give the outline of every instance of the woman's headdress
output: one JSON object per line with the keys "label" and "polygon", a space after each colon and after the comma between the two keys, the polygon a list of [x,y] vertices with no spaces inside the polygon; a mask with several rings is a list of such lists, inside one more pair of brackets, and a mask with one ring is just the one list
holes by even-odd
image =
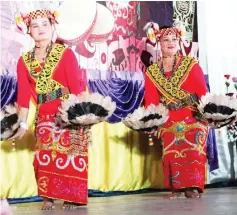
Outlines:
{"label": "woman's headdress", "polygon": [[15,17],[16,24],[18,28],[21,32],[26,34],[31,21],[40,17],[42,18],[45,17],[51,19],[52,23],[58,23],[57,20],[59,14],[56,9],[59,4],[58,2],[51,2],[41,1],[39,2],[28,2],[27,4],[21,3],[19,2],[17,5],[17,11]]}
{"label": "woman's headdress", "polygon": [[57,34],[59,40],[69,45],[77,45],[86,40],[93,42],[102,42],[107,40],[112,33],[114,28],[115,19],[112,13],[109,9],[93,0],[65,0],[60,2],[55,0],[56,1],[51,1],[17,2],[17,10],[18,12],[16,18],[17,27],[19,28],[21,32],[26,33],[30,23],[34,19],[40,17],[46,17],[51,19],[53,23],[58,23],[55,27]]}
{"label": "woman's headdress", "polygon": [[186,33],[184,24],[181,22],[177,22],[177,23],[174,27],[168,28],[159,29],[159,25],[158,24],[153,22],[148,22],[143,29],[145,31],[146,31],[147,38],[147,42],[154,46],[155,46],[158,41],[159,41],[161,37],[168,35],[172,35],[175,34],[178,38],[183,39],[184,39],[185,33]]}

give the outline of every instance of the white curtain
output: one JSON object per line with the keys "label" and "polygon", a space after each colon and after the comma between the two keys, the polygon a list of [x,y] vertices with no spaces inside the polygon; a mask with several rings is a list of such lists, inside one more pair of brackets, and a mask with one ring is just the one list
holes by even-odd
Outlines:
{"label": "white curtain", "polygon": [[[227,74],[237,77],[237,10],[237,1],[233,0],[217,1],[213,0],[197,1],[198,8],[197,9],[199,39],[200,55],[200,63],[203,69],[209,76],[210,86],[211,91],[220,94],[226,94],[225,80],[224,75]],[[237,165],[236,146],[232,143],[228,143],[226,127],[216,130],[217,145],[218,147],[219,164],[220,168],[209,175],[209,181],[212,183],[230,179],[233,174],[233,170],[235,173],[235,178],[237,178]],[[237,93],[232,83],[228,91]],[[230,166],[231,160],[234,162],[234,169]]]}

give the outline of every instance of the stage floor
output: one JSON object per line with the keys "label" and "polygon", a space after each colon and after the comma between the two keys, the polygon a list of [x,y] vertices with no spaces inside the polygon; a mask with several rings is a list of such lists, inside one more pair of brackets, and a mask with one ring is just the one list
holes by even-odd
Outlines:
{"label": "stage floor", "polygon": [[144,194],[128,195],[109,197],[97,197],[89,198],[89,202],[88,206],[84,206],[75,211],[65,211],[59,210],[62,202],[58,201],[56,203],[56,211],[40,211],[41,202],[35,203],[27,203],[14,205],[10,205],[13,209],[13,215],[62,215],[70,214],[71,215],[128,215],[132,214],[141,215],[163,215],[167,214],[172,215],[223,215],[227,214],[230,215],[237,215],[237,187],[232,188],[224,188],[206,189],[202,199],[187,199],[183,197],[177,200],[165,200],[162,198],[169,193],[156,193]]}

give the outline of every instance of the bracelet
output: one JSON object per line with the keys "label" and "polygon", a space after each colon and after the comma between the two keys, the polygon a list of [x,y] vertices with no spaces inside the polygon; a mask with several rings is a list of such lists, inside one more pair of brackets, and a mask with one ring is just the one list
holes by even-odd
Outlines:
{"label": "bracelet", "polygon": [[23,122],[20,122],[20,127],[23,128],[28,131],[29,128],[27,123]]}

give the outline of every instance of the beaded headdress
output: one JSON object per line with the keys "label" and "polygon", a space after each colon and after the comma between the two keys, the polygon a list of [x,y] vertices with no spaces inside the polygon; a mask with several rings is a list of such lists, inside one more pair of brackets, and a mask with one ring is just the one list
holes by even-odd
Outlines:
{"label": "beaded headdress", "polygon": [[184,38],[186,32],[185,31],[185,25],[184,27],[183,23],[179,22],[173,27],[169,28],[159,29],[159,25],[158,24],[153,22],[150,22],[146,24],[143,30],[146,31],[147,38],[149,43],[153,45],[156,45],[157,41],[159,41],[161,37],[169,35],[176,35],[178,38],[183,39],[183,36]]}
{"label": "beaded headdress", "polygon": [[42,2],[37,2],[31,3],[30,2],[26,5],[21,3],[22,5],[19,4],[18,7],[18,11],[15,18],[16,24],[19,30],[23,33],[27,33],[27,29],[29,26],[31,21],[40,17],[41,18],[45,18],[43,17],[49,18],[52,22],[57,24],[57,18],[59,15],[59,14],[55,9],[56,5],[52,3]]}

